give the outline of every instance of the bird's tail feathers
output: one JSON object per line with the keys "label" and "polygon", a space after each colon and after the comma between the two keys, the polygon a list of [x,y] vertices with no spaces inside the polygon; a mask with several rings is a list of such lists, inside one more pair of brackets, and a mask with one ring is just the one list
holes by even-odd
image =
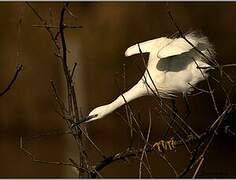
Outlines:
{"label": "bird's tail feathers", "polygon": [[198,46],[196,48],[202,52],[207,58],[208,59],[213,60],[215,57],[216,53],[213,46],[209,41],[209,39],[200,32],[198,31],[193,31],[191,32],[190,32],[186,34],[185,33],[185,37],[188,39],[192,39],[190,40],[196,41],[198,42]]}

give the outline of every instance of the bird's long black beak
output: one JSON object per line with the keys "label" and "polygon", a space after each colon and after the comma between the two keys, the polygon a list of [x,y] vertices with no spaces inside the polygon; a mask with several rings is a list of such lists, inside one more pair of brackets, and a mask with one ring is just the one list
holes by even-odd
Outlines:
{"label": "bird's long black beak", "polygon": [[79,122],[76,122],[72,124],[71,128],[76,127],[74,126],[78,126],[83,123],[84,123],[97,116],[97,113],[96,115],[92,115],[84,117],[79,120]]}

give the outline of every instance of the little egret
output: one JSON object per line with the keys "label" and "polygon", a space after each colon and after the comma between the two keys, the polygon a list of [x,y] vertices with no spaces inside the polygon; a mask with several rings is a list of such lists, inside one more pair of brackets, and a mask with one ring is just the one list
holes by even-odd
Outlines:
{"label": "little egret", "polygon": [[129,90],[115,99],[112,103],[98,107],[91,111],[87,117],[82,122],[89,122],[100,119],[112,112],[123,105],[137,98],[147,95],[153,95],[156,93],[162,98],[166,98],[175,97],[177,93],[191,93],[194,89],[193,87],[199,82],[208,77],[207,71],[213,68],[206,59],[212,59],[214,55],[214,50],[207,37],[195,32],[192,32],[185,35],[185,39],[181,37],[177,38],[171,38],[163,37],[136,44],[128,48],[125,53],[125,56],[130,56],[141,53],[149,53],[149,57],[146,69],[141,79]]}

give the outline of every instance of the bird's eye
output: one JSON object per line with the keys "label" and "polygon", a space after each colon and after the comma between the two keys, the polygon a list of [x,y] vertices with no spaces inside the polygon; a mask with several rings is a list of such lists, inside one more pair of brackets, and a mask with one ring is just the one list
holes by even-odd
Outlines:
{"label": "bird's eye", "polygon": [[93,118],[98,116],[98,114],[93,114],[95,115],[91,115],[87,117],[87,120],[89,120]]}

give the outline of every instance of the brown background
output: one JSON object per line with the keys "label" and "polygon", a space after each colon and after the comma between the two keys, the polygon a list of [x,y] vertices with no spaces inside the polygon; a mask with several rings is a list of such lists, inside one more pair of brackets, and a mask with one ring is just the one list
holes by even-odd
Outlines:
{"label": "brown background", "polygon": [[[47,33],[44,29],[31,27],[35,24],[40,24],[39,20],[24,3],[0,3],[0,89],[4,88],[12,76],[17,65],[22,63],[24,68],[13,88],[8,94],[0,98],[0,177],[76,177],[77,175],[73,169],[67,167],[34,163],[19,148],[19,136],[29,136],[57,129],[66,128],[65,124],[55,112],[56,104],[50,86],[50,79],[54,80],[60,90],[60,94],[63,96],[64,80],[60,62],[53,54],[53,46]],[[83,29],[67,31],[67,40],[70,51],[70,63],[78,62],[76,81],[79,105],[85,115],[94,107],[110,102],[119,94],[114,79],[120,80],[118,85],[122,86],[121,75],[123,64],[126,64],[127,82],[127,88],[132,87],[141,76],[135,65],[134,61],[141,65],[143,64],[139,56],[124,58],[124,51],[132,44],[158,37],[170,35],[176,31],[169,18],[167,12],[166,3],[152,2],[130,2],[110,3],[100,2],[95,3],[89,2],[79,3],[73,2],[70,6],[72,11],[79,16],[78,20],[67,18],[66,23],[83,25]],[[184,31],[199,30],[210,38],[208,39],[213,43],[217,53],[217,60],[221,63],[235,63],[236,15],[236,3],[169,3],[170,7],[178,23]],[[204,177],[235,177],[235,153],[236,149],[235,138],[222,134],[215,141],[209,151],[199,174]],[[99,121],[88,125],[89,134],[96,144],[108,155],[125,149],[129,143],[128,136],[129,132],[127,126],[114,113]],[[78,152],[71,136],[51,136],[46,138],[28,143],[27,147],[39,159],[53,161],[63,161],[67,162],[69,157],[76,159]],[[209,95],[203,94],[198,96],[190,98],[192,113],[188,121],[194,129],[200,133],[216,118]],[[128,163],[117,162],[102,171],[103,177],[138,177],[138,161],[132,160]],[[58,23],[59,11],[63,3],[32,3],[42,16],[54,24]],[[141,112],[143,128],[146,135],[148,125],[147,120],[148,107],[152,107],[155,105],[152,97],[145,97],[131,102],[135,112]],[[153,177],[173,177],[174,175],[163,160],[154,154],[150,156]],[[185,166],[189,157],[181,147],[175,152],[170,153],[169,157],[179,172]],[[158,114],[153,119],[150,142],[159,141],[166,124],[158,120]],[[88,145],[89,156],[92,164],[101,159],[92,146]],[[217,103],[221,108],[224,99],[219,92],[216,97]],[[233,68],[226,69],[235,81],[236,75]],[[183,99],[177,98],[178,109],[182,110]],[[121,108],[116,111],[123,113],[125,109]],[[20,17],[23,23],[18,27]]]}

